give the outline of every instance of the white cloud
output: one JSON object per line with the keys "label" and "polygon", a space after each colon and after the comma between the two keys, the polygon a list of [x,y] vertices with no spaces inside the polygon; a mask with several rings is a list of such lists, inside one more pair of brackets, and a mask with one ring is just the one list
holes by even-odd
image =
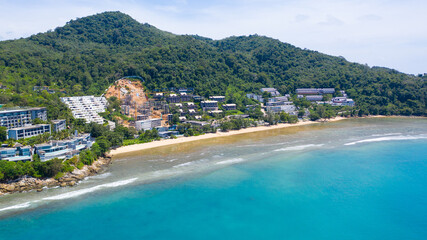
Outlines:
{"label": "white cloud", "polygon": [[194,34],[219,39],[234,35],[247,35],[255,33],[272,37],[299,47],[315,50],[333,55],[342,56],[351,61],[394,68],[401,71],[414,74],[426,72],[427,52],[427,34],[425,30],[427,2],[420,0],[399,1],[381,0],[364,1],[360,0],[328,0],[324,1],[310,0],[237,0],[233,1],[221,0],[208,1],[186,0],[165,0],[151,1],[147,0],[71,1],[57,1],[41,0],[36,3],[21,0],[9,1],[0,1],[0,39],[10,39],[24,37],[63,25],[69,20],[109,10],[119,10],[130,15],[141,22],[146,22],[163,30],[180,34]]}

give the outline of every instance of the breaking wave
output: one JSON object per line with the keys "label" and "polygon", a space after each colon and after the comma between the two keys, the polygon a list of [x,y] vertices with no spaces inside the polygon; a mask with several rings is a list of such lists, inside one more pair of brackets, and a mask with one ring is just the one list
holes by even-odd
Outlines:
{"label": "breaking wave", "polygon": [[344,144],[345,145],[354,145],[360,143],[376,142],[389,141],[409,140],[426,139],[427,139],[427,136],[425,135],[420,135],[416,136],[395,136],[383,137],[367,139],[356,141]]}
{"label": "breaking wave", "polygon": [[30,207],[31,203],[32,202],[28,202],[20,204],[19,204],[8,207],[7,207],[0,209],[0,212],[10,210],[17,209],[26,208]]}
{"label": "breaking wave", "polygon": [[277,149],[273,151],[298,151],[303,150],[308,148],[319,147],[323,146],[325,144],[309,144],[305,145],[301,145],[289,147]]}
{"label": "breaking wave", "polygon": [[137,180],[139,178],[133,178],[131,179],[123,180],[115,182],[104,184],[85,189],[78,190],[58,195],[50,197],[43,198],[43,200],[60,200],[77,197],[85,194],[97,191],[101,189],[108,188],[113,188],[129,184]]}
{"label": "breaking wave", "polygon": [[191,165],[195,164],[195,162],[188,162],[184,163],[173,166],[173,168],[177,168]]}
{"label": "breaking wave", "polygon": [[110,172],[106,172],[108,173],[102,173],[104,174],[97,175],[86,177],[86,179],[104,179],[112,175]]}
{"label": "breaking wave", "polygon": [[244,161],[244,159],[240,158],[232,158],[234,159],[223,160],[225,161],[220,161],[215,164],[219,165],[232,164],[234,164],[239,163]]}
{"label": "breaking wave", "polygon": [[385,134],[372,134],[371,136],[377,137],[384,136],[400,135],[403,133],[387,133]]}

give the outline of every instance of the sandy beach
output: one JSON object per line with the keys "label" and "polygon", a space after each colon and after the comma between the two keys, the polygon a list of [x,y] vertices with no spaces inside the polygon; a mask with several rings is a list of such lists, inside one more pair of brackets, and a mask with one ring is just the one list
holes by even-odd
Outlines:
{"label": "sandy beach", "polygon": [[330,122],[339,121],[345,119],[349,119],[342,117],[337,117],[321,121],[301,121],[292,125],[287,123],[283,124],[279,124],[271,126],[260,126],[237,130],[232,130],[228,132],[223,132],[211,133],[198,136],[185,137],[181,137],[176,139],[167,139],[145,143],[119,147],[110,151],[109,155],[113,157],[121,154],[139,151],[154,148],[171,145],[189,142],[212,138],[223,137],[241,134],[251,133],[260,131],[264,131],[278,129],[291,127],[295,127],[313,124],[318,124],[324,122]]}

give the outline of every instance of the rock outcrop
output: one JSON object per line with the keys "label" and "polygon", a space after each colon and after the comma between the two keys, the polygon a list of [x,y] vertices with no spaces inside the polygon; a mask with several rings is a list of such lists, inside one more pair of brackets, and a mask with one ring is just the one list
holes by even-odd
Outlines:
{"label": "rock outcrop", "polygon": [[111,162],[110,156],[105,158],[100,158],[91,165],[89,166],[85,166],[81,169],[75,169],[72,173],[67,173],[62,177],[58,179],[50,178],[46,179],[42,179],[30,177],[24,177],[15,181],[11,182],[4,183],[0,183],[0,196],[6,194],[17,192],[21,192],[35,190],[38,192],[42,191],[44,187],[49,187],[47,188],[58,186],[63,187],[70,186],[74,186],[80,181],[89,176],[91,176],[101,172],[105,170]]}

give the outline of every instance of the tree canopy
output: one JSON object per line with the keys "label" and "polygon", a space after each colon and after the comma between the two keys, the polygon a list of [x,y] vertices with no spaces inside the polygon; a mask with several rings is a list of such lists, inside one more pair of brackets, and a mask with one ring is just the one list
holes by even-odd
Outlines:
{"label": "tree canopy", "polygon": [[[193,87],[196,93],[202,96],[218,94],[225,95],[227,89],[239,89],[235,94],[227,93],[230,99],[237,98],[243,93],[258,92],[261,87],[275,87],[283,93],[293,92],[298,87],[328,87],[345,90],[363,112],[374,114],[426,115],[426,75],[413,76],[390,69],[348,62],[344,58],[331,56],[314,51],[302,49],[274,39],[258,35],[231,37],[221,40],[213,40],[197,36],[185,35],[176,35],[162,31],[148,24],[141,24],[127,15],[119,12],[106,12],[70,21],[64,26],[45,33],[40,33],[27,38],[0,42],[0,82],[8,88],[0,90],[0,104],[51,106],[56,115],[67,115],[63,104],[53,104],[59,101],[57,96],[66,95],[100,94],[112,83],[119,78],[126,76],[142,76],[144,85],[150,90],[174,87]],[[33,86],[47,86],[56,93],[45,91],[34,91]]]}

